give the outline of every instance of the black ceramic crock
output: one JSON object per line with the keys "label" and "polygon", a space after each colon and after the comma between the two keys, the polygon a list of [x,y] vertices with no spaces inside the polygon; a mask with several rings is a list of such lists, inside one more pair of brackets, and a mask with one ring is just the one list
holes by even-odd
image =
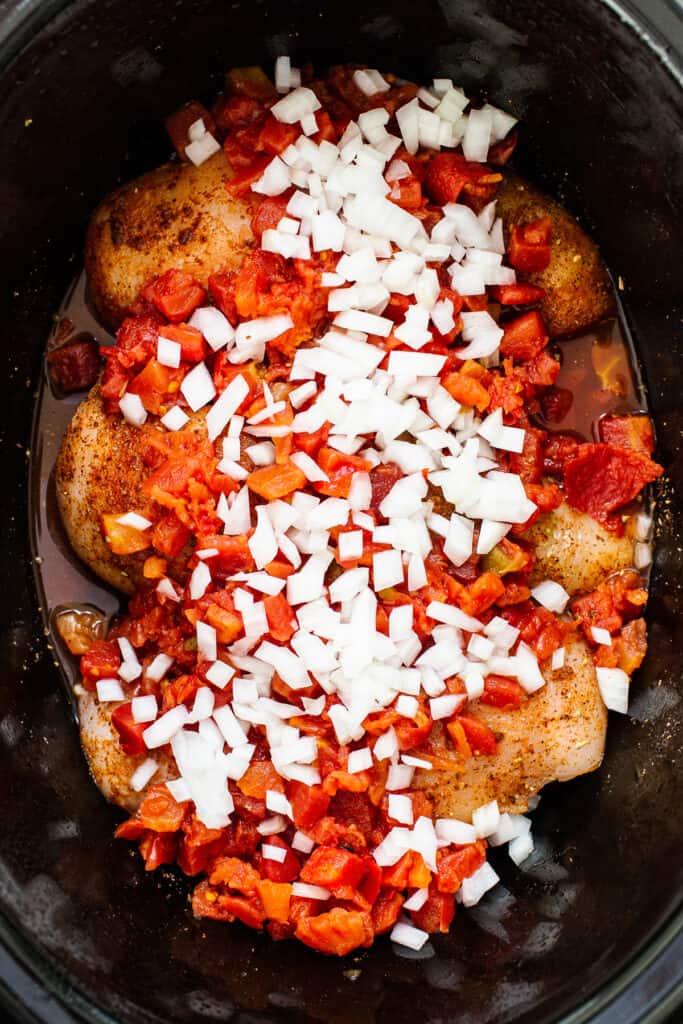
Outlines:
{"label": "black ceramic crock", "polygon": [[[683,807],[681,671],[683,664],[681,508],[683,413],[681,83],[683,28],[680,7],[664,0],[409,0],[306,3],[301,0],[99,0],[90,3],[24,0],[0,4],[0,451],[0,547],[3,569],[0,603],[0,999],[7,1015],[26,1021],[177,1022],[222,1021],[345,1024],[613,1022],[680,1020],[683,944],[681,906]],[[519,115],[524,124],[516,167],[564,201],[594,234],[612,271],[623,279],[623,302],[643,364],[668,479],[660,493],[657,554],[649,609],[650,653],[633,689],[631,717],[613,717],[602,771],[549,791],[536,815],[537,850],[520,872],[501,862],[502,885],[474,911],[460,915],[450,936],[434,939],[426,956],[397,955],[386,940],[348,960],[325,959],[294,943],[273,944],[245,929],[195,921],[188,911],[186,886],[168,870],[146,876],[136,856],[110,836],[118,814],[104,802],[88,778],[70,712],[42,628],[28,542],[27,466],[31,413],[51,319],[79,266],[84,229],[94,204],[114,186],[165,159],[169,150],[160,119],[187,98],[210,99],[228,66],[271,61],[283,51],[321,66],[350,58],[426,80],[438,72]]]}

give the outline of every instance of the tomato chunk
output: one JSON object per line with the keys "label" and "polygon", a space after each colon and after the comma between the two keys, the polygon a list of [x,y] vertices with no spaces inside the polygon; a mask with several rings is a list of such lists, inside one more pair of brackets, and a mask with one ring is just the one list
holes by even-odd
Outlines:
{"label": "tomato chunk", "polygon": [[645,485],[652,482],[662,475],[664,469],[643,452],[611,444],[585,444],[580,446],[576,456],[564,464],[564,479],[566,499],[571,506],[602,520],[637,496]]}
{"label": "tomato chunk", "polygon": [[298,922],[296,930],[296,937],[305,944],[323,953],[342,956],[362,946],[367,947],[371,945],[373,938],[372,924],[369,915],[360,912],[347,910],[337,907],[330,911],[313,917],[303,919]]}
{"label": "tomato chunk", "polygon": [[293,492],[302,488],[306,482],[306,478],[303,472],[291,461],[287,460],[287,462],[263,467],[250,473],[247,479],[247,486],[258,495],[268,501],[284,498]]}
{"label": "tomato chunk", "polygon": [[112,713],[112,724],[118,733],[120,746],[124,753],[133,756],[140,755],[146,753],[147,748],[143,738],[143,734],[149,723],[136,723],[133,718],[132,711],[132,704],[128,702],[118,706]]}
{"label": "tomato chunk", "polygon": [[195,309],[205,301],[206,295],[205,290],[194,277],[185,271],[177,269],[170,269],[156,279],[144,289],[143,294],[170,322],[178,323],[187,320]]}
{"label": "tomato chunk", "polygon": [[491,287],[490,292],[492,297],[497,301],[503,305],[531,305],[541,301],[545,295],[545,289],[525,282],[517,282],[514,284],[497,286]]}
{"label": "tomato chunk", "polygon": [[600,440],[605,443],[619,445],[651,455],[654,450],[654,435],[651,421],[647,415],[641,414],[632,414],[625,416],[611,416],[603,417],[599,423]]}
{"label": "tomato chunk", "polygon": [[550,218],[544,217],[523,225],[511,225],[508,247],[508,259],[511,265],[517,270],[524,273],[533,273],[542,271],[548,267],[551,257],[550,243],[551,239],[552,225]]}
{"label": "tomato chunk", "polygon": [[88,389],[96,382],[100,367],[100,359],[98,346],[94,339],[88,338],[74,341],[48,353],[47,360],[50,369],[51,379],[60,391],[65,394]]}
{"label": "tomato chunk", "polygon": [[461,154],[449,152],[436,154],[429,162],[425,183],[426,190],[432,199],[440,206],[450,202],[456,202],[467,183],[479,183],[494,184],[501,180],[501,174],[492,171],[484,165],[466,160]]}
{"label": "tomato chunk", "polygon": [[504,335],[500,345],[501,355],[510,356],[519,361],[529,361],[539,354],[544,348],[548,340],[542,316],[538,311],[531,311],[507,323],[504,328]]}
{"label": "tomato chunk", "polygon": [[333,890],[341,885],[356,888],[364,874],[365,866],[362,858],[356,854],[351,853],[340,848],[319,847],[311,855],[301,872],[301,877],[303,881],[329,888]]}

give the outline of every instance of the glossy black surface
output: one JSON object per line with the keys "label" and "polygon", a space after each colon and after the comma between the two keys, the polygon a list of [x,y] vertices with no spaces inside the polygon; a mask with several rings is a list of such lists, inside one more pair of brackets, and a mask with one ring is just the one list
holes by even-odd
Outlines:
{"label": "glossy black surface", "polygon": [[[682,882],[681,668],[683,644],[680,525],[683,478],[683,339],[680,332],[682,283],[681,92],[670,72],[629,24],[598,2],[480,0],[329,4],[102,1],[71,6],[37,36],[0,79],[0,323],[2,327],[0,435],[3,475],[0,540],[5,575],[0,593],[0,930],[11,955],[0,958],[0,977],[31,1007],[28,1018],[56,1021],[106,1014],[125,1022],[268,1021],[376,1024],[416,1021],[471,1023],[554,1020],[584,1004],[577,1021],[606,1001],[604,985],[623,985],[617,974],[648,949],[654,962],[646,979],[601,1019],[640,1019],[680,976],[680,957],[672,956]],[[634,690],[631,719],[611,722],[607,759],[599,774],[549,791],[536,815],[537,851],[521,873],[499,858],[503,884],[476,911],[461,914],[450,937],[434,939],[432,956],[399,959],[386,942],[346,961],[326,960],[294,944],[271,944],[244,929],[194,921],[188,910],[185,885],[169,871],[146,876],[128,847],[109,838],[118,814],[104,803],[88,777],[57,672],[43,640],[28,546],[26,466],[32,405],[51,319],[78,267],[83,234],[90,210],[113,185],[153,165],[168,154],[160,118],[190,96],[209,99],[229,65],[271,60],[284,51],[320,65],[352,58],[425,79],[439,71],[524,118],[518,168],[564,200],[595,234],[613,271],[625,280],[624,300],[642,358],[669,482],[662,490],[659,545],[650,608],[651,652]],[[19,31],[27,12],[51,12],[60,5],[3,5],[7,26]],[[645,3],[649,15],[668,16],[671,31],[681,31],[675,11]],[[65,1017],[56,1001],[39,995],[41,985],[70,1005]]]}

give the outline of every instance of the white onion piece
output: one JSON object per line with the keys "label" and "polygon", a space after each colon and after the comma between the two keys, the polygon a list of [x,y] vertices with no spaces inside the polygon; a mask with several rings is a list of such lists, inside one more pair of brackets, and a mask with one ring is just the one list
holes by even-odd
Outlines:
{"label": "white onion piece", "polygon": [[425,931],[404,922],[398,922],[393,928],[389,936],[392,942],[410,949],[418,951],[422,949],[429,939],[429,934]]}
{"label": "white onion piece", "polygon": [[213,155],[221,150],[221,145],[210,132],[205,132],[200,138],[193,141],[185,148],[185,153],[189,160],[196,166],[200,166]]}
{"label": "white onion piece", "polygon": [[164,416],[162,416],[160,422],[169,430],[174,432],[183,428],[189,421],[189,416],[177,405],[171,408]]}
{"label": "white onion piece", "polygon": [[159,718],[143,732],[143,739],[148,749],[156,749],[168,743],[182,727],[189,717],[189,713],[184,705],[178,705],[167,712]]}
{"label": "white onion piece", "polygon": [[531,590],[532,597],[540,604],[551,612],[560,613],[564,612],[570,597],[566,590],[559,584],[554,581],[543,581]]}
{"label": "white onion piece", "polygon": [[147,417],[147,413],[139,396],[133,393],[127,392],[119,401],[119,408],[126,422],[134,426],[142,426],[146,421]]}
{"label": "white onion piece", "polygon": [[618,668],[603,668],[597,667],[596,674],[600,693],[606,707],[610,710],[626,714],[628,710],[629,688],[629,677],[624,671]]}
{"label": "white onion piece", "polygon": [[484,894],[496,885],[500,878],[489,864],[486,862],[469,877],[463,880],[460,892],[461,899],[464,906],[469,907],[476,905]]}
{"label": "white onion piece", "polygon": [[214,398],[216,391],[212,378],[205,364],[201,362],[196,365],[185,377],[180,386],[180,390],[194,413],[200,409]]}
{"label": "white onion piece", "polygon": [[158,764],[153,758],[148,758],[135,769],[130,779],[131,788],[136,792],[142,791],[158,770]]}

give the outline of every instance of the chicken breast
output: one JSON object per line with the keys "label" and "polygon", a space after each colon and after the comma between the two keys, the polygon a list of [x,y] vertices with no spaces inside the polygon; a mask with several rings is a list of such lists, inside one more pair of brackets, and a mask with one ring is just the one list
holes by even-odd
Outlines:
{"label": "chicken breast", "polygon": [[[107,799],[129,812],[136,811],[144,795],[144,790],[137,792],[131,784],[131,778],[136,769],[147,759],[148,755],[129,756],[121,750],[118,734],[112,725],[111,716],[118,705],[113,703],[99,704],[95,695],[84,691],[78,698],[78,707],[81,742],[95,783]],[[159,767],[151,782],[158,783],[169,777],[169,760],[167,756],[158,752],[154,755]]]}
{"label": "chicken breast", "polygon": [[117,328],[142,287],[154,276],[172,268],[186,269],[205,285],[210,274],[218,271],[236,269],[253,243],[248,205],[229,196],[224,179],[233,176],[222,150],[199,167],[179,162],[169,162],[114,191],[99,206],[91,219],[86,239],[85,260],[90,296],[103,323],[113,331]]}
{"label": "chicken breast", "polygon": [[496,756],[477,756],[466,760],[461,771],[421,773],[417,783],[432,798],[437,816],[470,821],[474,809],[496,799],[502,812],[522,813],[528,809],[529,800],[551,781],[565,781],[598,768],[603,758],[608,715],[601,698],[590,651],[584,642],[577,640],[567,648],[564,668],[556,671],[545,670],[546,685],[518,709],[507,711],[476,702],[470,712],[489,726],[500,739]]}
{"label": "chicken breast", "polygon": [[[155,515],[142,490],[142,483],[148,471],[142,461],[140,429],[129,425],[120,416],[110,416],[105,413],[97,385],[78,407],[65,435],[56,464],[56,488],[58,507],[69,540],[78,557],[102,580],[127,595],[132,595],[144,581],[142,570],[148,551],[127,555],[116,555],[106,542],[100,528],[102,515],[136,512],[154,520]],[[192,423],[199,432],[205,430],[203,413],[193,416]],[[181,552],[177,564],[185,560]]]}
{"label": "chicken breast", "polygon": [[550,337],[562,337],[580,333],[595,324],[613,315],[615,311],[613,288],[597,247],[572,216],[559,204],[514,174],[507,172],[498,192],[497,211],[503,220],[507,241],[510,225],[525,223],[543,217],[549,217],[552,223],[551,258],[549,266],[544,271],[519,277],[545,289],[546,295],[540,306]]}
{"label": "chicken breast", "polygon": [[563,502],[556,510],[541,517],[524,535],[524,539],[533,547],[536,559],[531,583],[549,580],[559,583],[572,597],[592,591],[610,574],[633,565],[634,547],[633,540],[626,535],[620,537],[606,530],[591,516],[575,510]]}

